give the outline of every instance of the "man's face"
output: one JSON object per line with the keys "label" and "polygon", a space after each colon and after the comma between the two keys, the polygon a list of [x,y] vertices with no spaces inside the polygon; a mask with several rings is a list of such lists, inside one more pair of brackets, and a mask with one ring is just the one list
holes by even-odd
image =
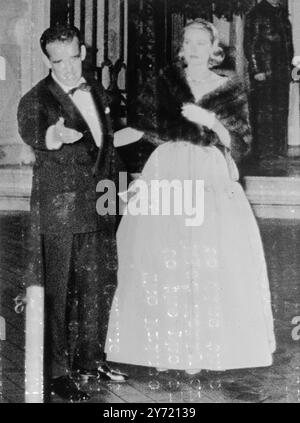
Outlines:
{"label": "man's face", "polygon": [[280,6],[280,0],[267,0],[272,6],[276,7]]}
{"label": "man's face", "polygon": [[46,47],[48,54],[47,64],[59,82],[68,87],[74,87],[79,81],[82,75],[82,63],[86,56],[86,50],[84,46],[80,48],[78,39],[76,37],[70,42],[62,42],[58,41],[50,43]]}

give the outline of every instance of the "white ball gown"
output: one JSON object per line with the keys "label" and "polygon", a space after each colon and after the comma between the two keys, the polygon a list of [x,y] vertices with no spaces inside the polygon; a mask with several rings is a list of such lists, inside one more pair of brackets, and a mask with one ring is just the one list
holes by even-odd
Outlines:
{"label": "white ball gown", "polygon": [[[187,215],[152,216],[150,202],[148,215],[123,215],[117,235],[119,261],[118,286],[111,311],[106,347],[107,359],[115,362],[180,370],[197,369],[220,370],[268,366],[272,364],[272,354],[275,349],[275,342],[268,276],[259,230],[253,213],[240,184],[231,178],[223,154],[214,146],[204,147],[181,141],[164,143],[151,154],[140,176],[149,186],[152,180],[204,181],[204,220],[200,226],[186,226]],[[138,189],[127,205],[127,212],[132,202],[136,202],[141,193]]]}

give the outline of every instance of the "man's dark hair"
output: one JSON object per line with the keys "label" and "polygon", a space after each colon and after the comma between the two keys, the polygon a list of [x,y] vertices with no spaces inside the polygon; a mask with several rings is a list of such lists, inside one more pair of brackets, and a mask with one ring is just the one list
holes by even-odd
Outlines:
{"label": "man's dark hair", "polygon": [[79,42],[79,46],[84,44],[82,36],[78,28],[74,26],[59,24],[55,24],[57,25],[52,26],[45,30],[40,39],[40,45],[43,52],[48,58],[49,56],[46,48],[48,44],[55,42],[72,42],[73,38],[77,38]]}

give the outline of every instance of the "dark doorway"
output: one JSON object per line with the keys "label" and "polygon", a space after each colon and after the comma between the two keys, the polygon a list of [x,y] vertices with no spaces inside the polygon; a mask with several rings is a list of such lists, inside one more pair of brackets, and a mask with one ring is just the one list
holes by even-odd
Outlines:
{"label": "dark doorway", "polygon": [[74,24],[74,0],[51,0],[51,2],[50,21],[51,25],[58,23],[67,23]]}

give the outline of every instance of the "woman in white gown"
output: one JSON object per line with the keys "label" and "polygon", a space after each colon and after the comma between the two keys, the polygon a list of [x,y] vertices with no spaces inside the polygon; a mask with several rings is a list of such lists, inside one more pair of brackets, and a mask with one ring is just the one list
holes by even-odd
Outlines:
{"label": "woman in white gown", "polygon": [[[238,173],[229,151],[237,161],[249,150],[250,135],[245,94],[236,77],[230,78],[219,76],[211,70],[211,64],[220,58],[217,30],[208,22],[198,19],[185,26],[181,54],[181,63],[168,68],[159,79],[157,88],[158,104],[148,104],[158,110],[158,124],[145,124],[149,109],[143,116],[145,135],[143,140],[158,137],[164,142],[154,150],[145,165],[138,183],[134,186],[117,234],[119,262],[118,285],[111,312],[106,348],[107,357],[110,361],[155,367],[161,369],[177,369],[196,374],[200,369],[219,370],[265,366],[271,365],[275,344],[269,286],[263,249],[257,224],[245,195],[238,181]],[[190,192],[184,199],[198,201],[194,210],[199,219],[189,226],[187,219],[191,217],[186,207],[182,213],[172,212],[166,215],[152,213],[160,198],[148,195],[145,187],[151,188],[154,180],[172,182],[184,188],[184,181],[204,181],[204,201],[201,201],[201,190]],[[136,213],[146,197],[148,213]],[[205,209],[203,223],[201,217],[201,206]]]}

